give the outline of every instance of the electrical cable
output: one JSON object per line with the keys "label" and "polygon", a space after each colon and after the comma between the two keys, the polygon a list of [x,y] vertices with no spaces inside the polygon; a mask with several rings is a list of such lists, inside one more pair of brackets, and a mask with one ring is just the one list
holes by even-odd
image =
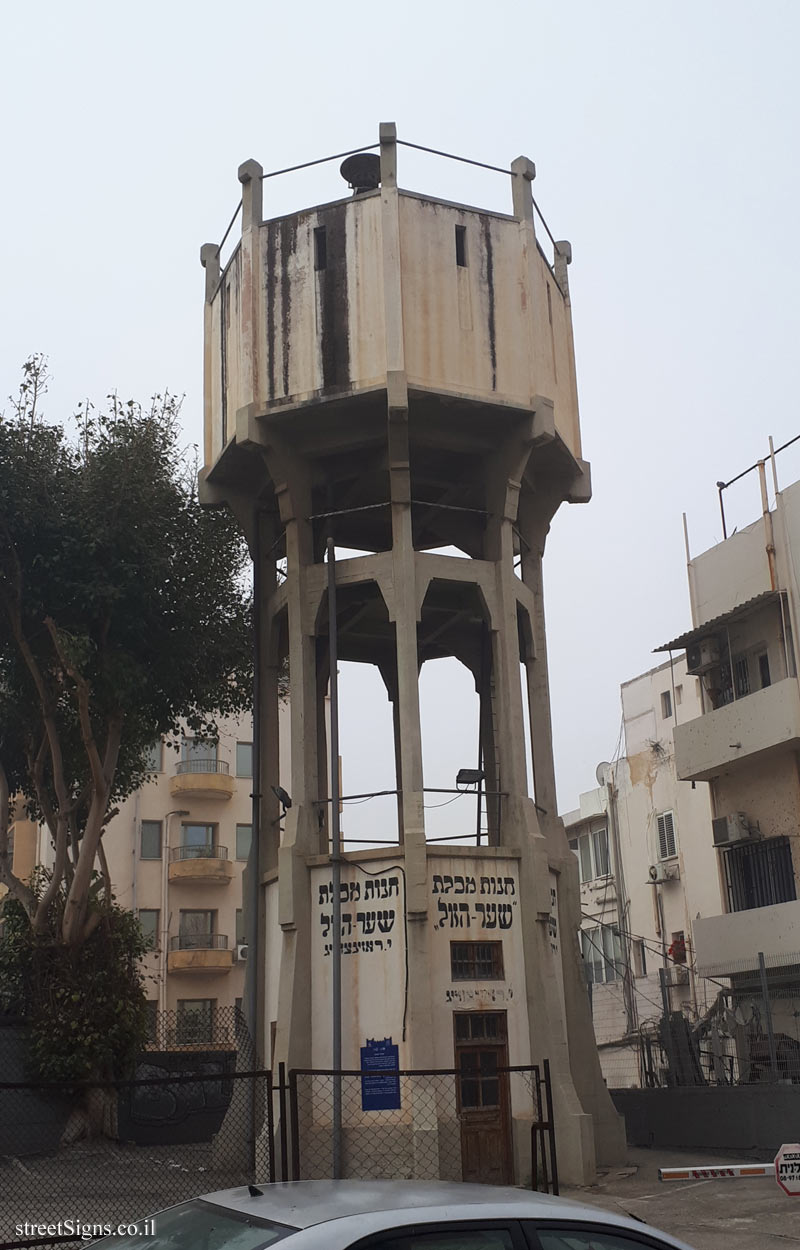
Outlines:
{"label": "electrical cable", "polygon": [[641,942],[645,949],[660,957],[665,957],[672,966],[690,967],[696,975],[726,991],[730,988],[709,975],[697,972],[695,962],[681,961],[668,955],[664,956],[662,950],[650,939],[626,929],[620,929],[618,925],[610,924],[601,920],[599,916],[592,915],[581,910],[582,918],[590,920],[600,927],[616,929],[620,935]]}
{"label": "electrical cable", "polygon": [[399,871],[403,878],[404,959],[405,965],[404,1007],[402,1021],[402,1039],[405,1043],[409,993],[408,925],[406,892],[407,882],[405,867],[399,864],[384,866],[375,871],[368,870],[356,860],[350,859],[346,862],[351,864],[364,874],[373,877],[378,877],[392,871]]}
{"label": "electrical cable", "polygon": [[[597,951],[601,958],[604,966],[609,963],[613,963],[615,961],[609,961],[603,949],[597,945],[590,935],[589,931],[584,930],[581,932],[586,933],[589,944]],[[608,981],[598,982],[593,980],[592,984],[603,984],[608,986],[615,992],[622,995],[620,1000],[625,1007],[624,994],[621,987],[616,984],[616,977],[614,981]],[[636,991],[643,998],[657,1009],[662,1014],[662,1009],[660,1005],[641,990],[637,989]]]}
{"label": "electrical cable", "polygon": [[423,810],[430,810],[446,806],[467,794],[473,794],[476,792],[464,790],[455,795],[449,799],[441,803],[431,804],[423,804]]}
{"label": "electrical cable", "polygon": [[370,151],[380,147],[380,143],[376,143],[358,148],[309,161],[290,167],[268,172],[261,175],[262,181],[274,177],[312,167],[335,160],[342,159],[348,156]]}

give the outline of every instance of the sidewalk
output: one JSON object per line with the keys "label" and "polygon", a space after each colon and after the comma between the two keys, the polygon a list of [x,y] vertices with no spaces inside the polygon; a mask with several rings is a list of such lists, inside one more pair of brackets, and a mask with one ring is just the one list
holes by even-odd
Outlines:
{"label": "sidewalk", "polygon": [[677,1167],[695,1164],[709,1166],[722,1163],[765,1162],[766,1158],[753,1155],[651,1150],[629,1147],[627,1164],[602,1172],[596,1186],[562,1188],[562,1195],[596,1206],[639,1218],[701,1250],[789,1250],[793,1246],[800,1247],[800,1199],[786,1196],[773,1179],[737,1179],[663,1183],[658,1180],[658,1167]]}

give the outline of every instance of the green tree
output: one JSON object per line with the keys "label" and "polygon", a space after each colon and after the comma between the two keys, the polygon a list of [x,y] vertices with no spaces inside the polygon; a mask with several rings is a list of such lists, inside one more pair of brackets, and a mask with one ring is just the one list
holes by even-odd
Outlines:
{"label": "green tree", "polygon": [[[65,949],[78,950],[114,908],[102,836],[116,805],[147,778],[147,749],[158,737],[178,734],[183,723],[200,736],[215,737],[217,716],[244,711],[251,702],[251,596],[246,580],[247,550],[229,513],[202,509],[196,495],[194,466],[180,449],[179,401],[165,393],[146,407],[112,397],[104,411],[81,405],[73,438],[64,426],[44,423],[38,410],[48,381],[42,356],[27,361],[19,394],[0,423],[0,880],[25,910],[34,936],[52,935]],[[38,890],[13,875],[8,836],[13,796],[22,796],[31,816],[46,823],[55,850],[51,878]]]}

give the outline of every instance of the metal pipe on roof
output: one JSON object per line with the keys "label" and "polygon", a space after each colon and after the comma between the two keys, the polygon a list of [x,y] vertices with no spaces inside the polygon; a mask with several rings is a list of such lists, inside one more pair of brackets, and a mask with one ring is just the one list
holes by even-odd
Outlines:
{"label": "metal pipe on roof", "polygon": [[773,591],[777,589],[777,580],[774,535],[772,517],[769,506],[766,478],[765,461],[758,461],[758,467],[762,504],[762,512],[764,520],[767,558],[770,576],[770,584]]}

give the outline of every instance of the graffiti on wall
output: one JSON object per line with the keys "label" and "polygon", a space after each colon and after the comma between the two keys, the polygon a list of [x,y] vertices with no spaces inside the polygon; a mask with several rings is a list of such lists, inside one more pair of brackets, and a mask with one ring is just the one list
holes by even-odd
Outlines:
{"label": "graffiti on wall", "polygon": [[483,1004],[489,1001],[493,1002],[511,1002],[514,996],[512,987],[508,987],[447,989],[445,992],[446,1002],[464,1004],[475,1002]]}
{"label": "graffiti on wall", "polygon": [[433,874],[433,894],[473,895],[477,893],[481,895],[502,895],[513,896],[517,893],[514,878],[510,876],[480,876],[476,879],[473,875],[463,875]]}
{"label": "graffiti on wall", "polygon": [[556,893],[555,885],[550,885],[550,915],[547,921],[547,932],[550,936],[550,949],[554,955],[559,954],[559,897]]}
{"label": "graffiti on wall", "polygon": [[459,902],[437,899],[437,917],[434,923],[434,929],[445,929],[509,930],[512,926],[517,904],[516,899],[509,903],[499,903],[491,901]]}
{"label": "graffiti on wall", "polygon": [[[400,899],[400,879],[398,875],[371,877],[364,881],[340,882],[340,902],[346,909],[341,911],[341,949],[343,955],[384,953],[392,948],[392,934],[396,934],[396,927],[402,920],[402,908],[393,902]],[[317,897],[320,930],[323,944],[323,956],[330,956],[332,951],[333,904],[333,884],[328,881],[319,884]],[[390,900],[394,905],[384,906]]]}
{"label": "graffiti on wall", "polygon": [[[370,878],[363,884],[359,881],[345,882],[340,883],[340,901],[345,904],[355,901],[385,900],[395,896],[399,897],[399,877],[395,876]],[[319,885],[318,904],[323,905],[333,901],[333,886],[331,881]]]}

